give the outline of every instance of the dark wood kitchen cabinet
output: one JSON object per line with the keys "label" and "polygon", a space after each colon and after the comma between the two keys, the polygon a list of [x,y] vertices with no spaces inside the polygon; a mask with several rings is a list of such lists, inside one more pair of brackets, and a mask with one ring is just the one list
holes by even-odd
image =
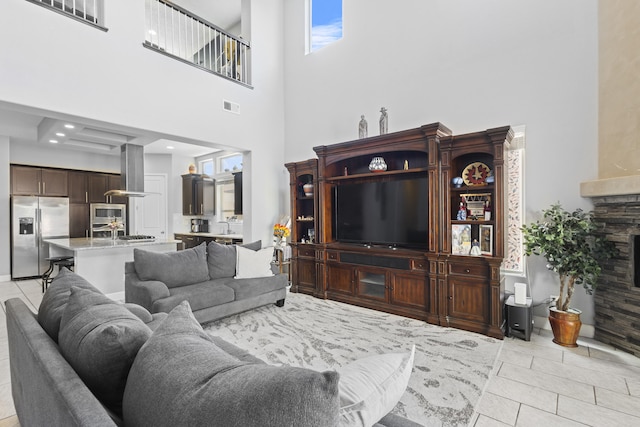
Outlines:
{"label": "dark wood kitchen cabinet", "polygon": [[68,177],[68,171],[59,169],[46,168],[42,168],[27,166],[11,165],[11,194],[16,195],[29,195],[46,196],[63,197],[68,195],[67,183]]}
{"label": "dark wood kitchen cabinet", "polygon": [[125,204],[127,201],[126,197],[114,196],[106,196],[103,194],[109,190],[122,189],[121,180],[121,176],[116,174],[96,173],[87,173],[87,183],[89,203],[112,203]]}
{"label": "dark wood kitchen cabinet", "polygon": [[215,180],[205,175],[195,174],[186,174],[182,176],[182,187],[183,215],[215,215]]}
{"label": "dark wood kitchen cabinet", "polygon": [[243,192],[242,186],[243,186],[243,172],[237,172],[233,173],[234,181],[234,215],[242,215],[243,211],[243,206],[242,202]]}

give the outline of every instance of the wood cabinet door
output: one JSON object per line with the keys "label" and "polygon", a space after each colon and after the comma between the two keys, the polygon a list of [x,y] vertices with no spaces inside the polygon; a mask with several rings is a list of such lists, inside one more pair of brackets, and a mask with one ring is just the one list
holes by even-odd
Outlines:
{"label": "wood cabinet door", "polygon": [[183,215],[195,215],[194,196],[194,181],[192,175],[182,175],[182,195]]}
{"label": "wood cabinet door", "polygon": [[421,275],[396,273],[393,276],[391,288],[391,303],[395,305],[400,305],[423,310],[427,310],[429,306],[429,297],[427,281],[425,277]]}
{"label": "wood cabinet door", "polygon": [[316,265],[315,260],[311,259],[302,259],[298,258],[296,261],[296,275],[297,283],[298,287],[303,289],[310,293],[314,291],[316,287]]}
{"label": "wood cabinet door", "polygon": [[14,195],[40,195],[41,187],[40,181],[41,179],[41,170],[38,168],[18,166],[11,166],[11,193]]}
{"label": "wood cabinet door", "polygon": [[108,175],[104,174],[96,173],[89,173],[87,177],[87,181],[89,197],[89,203],[107,203],[107,197],[103,195],[108,189]]}
{"label": "wood cabinet door", "polygon": [[476,279],[460,278],[453,275],[449,276],[448,291],[448,316],[461,319],[477,322],[483,324],[489,324],[489,316],[490,286],[481,279]]}
{"label": "wood cabinet door", "polygon": [[340,264],[327,264],[327,291],[341,293],[350,295],[354,295],[354,271],[353,267]]}
{"label": "wood cabinet door", "polygon": [[234,215],[242,215],[243,211],[242,197],[243,197],[242,183],[242,179],[243,173],[242,172],[238,172],[233,174],[234,178]]}
{"label": "wood cabinet door", "polygon": [[88,195],[87,178],[87,173],[80,171],[69,171],[68,176],[68,190],[69,200],[70,204],[79,203],[88,203],[89,201]]}
{"label": "wood cabinet door", "polygon": [[85,203],[71,203],[69,206],[69,238],[76,238],[89,237],[90,219],[89,204]]}
{"label": "wood cabinet door", "polygon": [[59,196],[63,197],[68,195],[68,171],[64,170],[48,169],[41,169],[42,189],[41,194],[45,196]]}

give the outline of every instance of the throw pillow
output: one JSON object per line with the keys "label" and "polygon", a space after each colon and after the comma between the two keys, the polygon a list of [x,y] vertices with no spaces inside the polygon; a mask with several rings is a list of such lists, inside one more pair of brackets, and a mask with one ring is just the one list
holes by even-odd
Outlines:
{"label": "throw pillow", "polygon": [[62,316],[59,338],[61,353],[87,386],[105,406],[120,415],[122,411],[122,399],[129,370],[138,351],[151,335],[151,330],[138,318],[122,305],[111,300],[103,294],[72,286],[68,303]]}
{"label": "throw pillow", "polygon": [[180,251],[163,253],[153,252],[134,248],[134,263],[136,272],[141,280],[154,280],[164,282],[168,288],[199,283],[209,280],[209,274],[206,259],[206,243],[202,243],[196,247]]}
{"label": "throw pillow", "polygon": [[73,286],[94,291],[99,292],[97,289],[82,277],[64,267],[54,279],[43,296],[38,311],[38,321],[41,326],[57,344],[60,327],[61,318],[68,302],[71,288]]}
{"label": "throw pillow", "polygon": [[336,372],[318,372],[301,368],[271,366],[266,364],[240,360],[218,347],[194,318],[188,302],[184,301],[173,310],[139,352],[130,371],[123,400],[123,424],[130,426],[148,425],[157,427],[182,425],[195,426],[218,425],[228,427],[269,426],[337,426],[339,414],[338,377]]}
{"label": "throw pillow", "polygon": [[241,246],[255,251],[261,249],[262,245],[261,239],[257,241],[241,245],[225,245],[214,242],[210,242],[207,247],[207,260],[209,272],[209,275],[212,280],[222,278],[229,278],[234,276],[236,272],[236,247]]}
{"label": "throw pillow", "polygon": [[360,359],[336,370],[340,373],[340,407],[341,425],[348,426],[371,426],[376,423],[394,408],[406,389],[413,366],[415,347],[414,345],[410,353],[376,355]]}
{"label": "throw pillow", "polygon": [[269,247],[256,251],[249,250],[242,247],[236,247],[237,256],[236,271],[235,279],[257,278],[273,276],[274,275],[271,269],[271,264],[273,257],[273,248]]}

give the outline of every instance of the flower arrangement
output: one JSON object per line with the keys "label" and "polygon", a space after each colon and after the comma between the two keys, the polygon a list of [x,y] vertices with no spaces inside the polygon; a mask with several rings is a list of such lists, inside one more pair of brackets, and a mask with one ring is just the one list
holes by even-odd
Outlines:
{"label": "flower arrangement", "polygon": [[121,229],[123,228],[123,224],[117,220],[115,219],[110,222],[109,222],[108,226],[110,230],[116,230]]}
{"label": "flower arrangement", "polygon": [[274,225],[273,232],[274,237],[279,238],[277,239],[282,239],[287,237],[290,236],[290,229],[286,225],[278,223]]}

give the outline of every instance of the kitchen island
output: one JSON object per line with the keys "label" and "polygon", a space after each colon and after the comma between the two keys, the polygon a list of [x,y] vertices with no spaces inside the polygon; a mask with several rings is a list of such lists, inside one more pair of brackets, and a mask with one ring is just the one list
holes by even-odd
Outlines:
{"label": "kitchen island", "polygon": [[128,261],[133,261],[133,252],[134,248],[157,252],[172,252],[177,250],[178,240],[162,239],[156,239],[152,241],[128,240],[114,240],[102,238],[63,238],[59,239],[47,239],[43,241],[49,244],[49,256],[74,256],[74,271],[112,299],[124,301],[124,264]]}

